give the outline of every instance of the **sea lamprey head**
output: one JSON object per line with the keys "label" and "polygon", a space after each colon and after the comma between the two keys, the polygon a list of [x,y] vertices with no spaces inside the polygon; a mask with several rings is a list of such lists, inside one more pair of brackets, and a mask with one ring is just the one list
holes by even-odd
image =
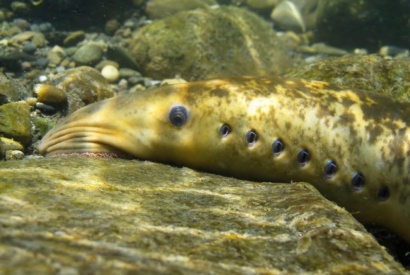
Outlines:
{"label": "sea lamprey head", "polygon": [[[195,147],[200,143],[202,147],[207,147],[209,127],[207,127],[211,120],[209,111],[212,111],[214,104],[219,104],[213,100],[220,99],[221,95],[210,97],[204,95],[219,81],[213,81],[208,84],[181,84],[165,86],[136,93],[122,95],[84,107],[62,121],[45,136],[39,147],[41,155],[54,156],[76,154],[106,154],[129,155],[137,158],[181,164],[188,162],[194,163],[202,157]],[[202,136],[204,140],[197,140]],[[218,135],[218,130],[213,134]],[[197,127],[198,123],[203,127]],[[209,109],[204,112],[203,108]]]}

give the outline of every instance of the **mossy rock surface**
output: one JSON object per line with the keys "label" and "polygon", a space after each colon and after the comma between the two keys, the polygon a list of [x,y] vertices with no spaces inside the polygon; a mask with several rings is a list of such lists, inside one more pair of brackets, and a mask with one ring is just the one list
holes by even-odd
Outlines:
{"label": "mossy rock surface", "polygon": [[29,94],[26,88],[18,81],[9,77],[4,74],[0,72],[0,106],[3,102],[11,102],[25,99],[28,95]]}
{"label": "mossy rock surface", "polygon": [[403,101],[410,101],[410,58],[386,59],[377,55],[355,56],[357,55],[346,55],[346,56],[334,58],[327,58],[314,63],[303,66],[287,73],[288,77],[304,78],[314,80],[326,81],[341,86],[346,87],[346,89],[358,89],[382,94],[396,98]]}
{"label": "mossy rock surface", "polygon": [[200,9],[192,11],[181,12],[175,15],[151,23],[135,32],[129,48],[132,55],[140,66],[144,75],[159,79],[174,77],[178,75],[187,80],[191,80],[240,75],[270,75],[280,74],[287,71],[292,65],[290,53],[279,39],[269,24],[256,15],[243,9],[231,7],[221,7],[214,9]]}
{"label": "mossy rock surface", "polygon": [[23,144],[23,145],[27,145],[31,140],[31,135],[30,112],[30,106],[25,102],[12,102],[0,106],[0,135],[13,139]]}
{"label": "mossy rock surface", "polygon": [[45,159],[1,162],[0,168],[0,273],[13,274],[29,273],[53,274],[57,272],[74,274],[107,273],[114,271],[118,274],[140,273],[146,274],[301,274],[321,272],[325,274],[364,274],[405,274],[403,270],[348,212],[323,198],[312,186],[306,183],[283,184],[251,182],[198,172],[187,168],[179,168],[148,162],[114,159],[81,158]]}
{"label": "mossy rock surface", "polygon": [[62,90],[66,93],[68,100],[68,108],[67,115],[89,104],[108,98],[113,97],[115,94],[114,90],[100,73],[96,69],[86,66],[81,66],[58,74],[47,83],[53,85]]}

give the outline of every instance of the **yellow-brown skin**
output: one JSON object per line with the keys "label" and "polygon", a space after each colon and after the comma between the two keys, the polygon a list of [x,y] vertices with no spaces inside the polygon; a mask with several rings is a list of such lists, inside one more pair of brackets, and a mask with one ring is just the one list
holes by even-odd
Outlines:
{"label": "yellow-brown skin", "polygon": [[[88,106],[72,114],[45,136],[39,148],[42,155],[55,155],[79,153],[126,153],[137,158],[180,165],[244,179],[277,182],[305,181],[313,184],[323,195],[349,210],[363,223],[381,225],[391,229],[410,242],[410,128],[410,104],[398,102],[382,96],[364,92],[338,89],[327,83],[303,80],[288,80],[276,77],[268,78],[257,78],[243,77],[229,79],[204,81],[166,86],[133,94],[123,95]],[[169,113],[172,106],[185,106],[189,113],[185,126],[175,126],[170,122]],[[297,154],[303,148],[310,152],[310,161],[303,167],[297,162]],[[352,185],[352,176],[359,171],[365,179],[363,188],[355,189]],[[326,177],[324,170],[329,159],[337,163],[337,172],[332,177]],[[271,150],[272,142],[278,138],[283,141],[284,151],[276,157]],[[245,136],[250,129],[256,131],[258,138],[253,147],[247,144]],[[219,130],[223,124],[229,125],[232,131],[224,138]]]}

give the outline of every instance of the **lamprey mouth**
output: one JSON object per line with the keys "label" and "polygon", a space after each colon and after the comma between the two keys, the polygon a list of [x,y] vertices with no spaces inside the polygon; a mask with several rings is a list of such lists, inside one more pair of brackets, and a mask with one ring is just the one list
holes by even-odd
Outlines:
{"label": "lamprey mouth", "polygon": [[41,154],[53,157],[76,156],[106,157],[127,158],[131,158],[131,156],[120,149],[115,145],[118,141],[116,137],[117,135],[113,129],[91,126],[74,126],[70,127],[70,124],[68,124],[58,131],[52,131],[44,137],[39,146],[39,150]]}

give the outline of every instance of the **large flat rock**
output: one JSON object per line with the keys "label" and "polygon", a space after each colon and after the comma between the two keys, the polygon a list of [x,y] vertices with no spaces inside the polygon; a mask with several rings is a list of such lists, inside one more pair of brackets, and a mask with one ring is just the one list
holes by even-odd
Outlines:
{"label": "large flat rock", "polygon": [[80,158],[49,159],[0,162],[0,273],[17,274],[88,274],[92,273],[105,274],[109,271],[119,274],[139,272],[145,274],[233,274],[244,273],[249,274],[338,273],[348,274],[359,273],[385,273],[400,274],[405,272],[402,268],[349,213],[323,198],[312,186],[306,183],[283,184],[250,182],[148,162],[114,159]]}

